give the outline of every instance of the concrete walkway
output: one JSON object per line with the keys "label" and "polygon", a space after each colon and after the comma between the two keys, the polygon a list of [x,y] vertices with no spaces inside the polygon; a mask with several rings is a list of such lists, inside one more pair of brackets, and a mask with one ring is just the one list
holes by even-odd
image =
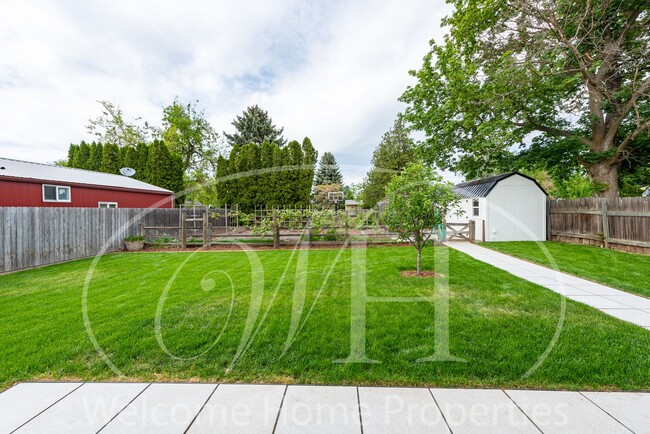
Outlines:
{"label": "concrete walkway", "polygon": [[447,245],[476,259],[506,271],[514,275],[547,288],[553,291],[564,295],[570,299],[590,306],[619,319],[650,329],[650,299],[632,294],[557,271],[467,242],[451,242]]}
{"label": "concrete walkway", "polygon": [[208,433],[403,433],[435,432],[440,433],[529,433],[650,433],[650,393],[538,391],[485,389],[439,389],[413,388],[210,384],[112,383],[22,383],[0,394],[0,433]]}

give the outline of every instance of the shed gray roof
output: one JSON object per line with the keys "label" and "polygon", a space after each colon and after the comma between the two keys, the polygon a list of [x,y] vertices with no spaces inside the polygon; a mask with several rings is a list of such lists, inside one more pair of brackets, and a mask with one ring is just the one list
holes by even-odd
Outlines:
{"label": "shed gray roof", "polygon": [[533,178],[516,171],[497,175],[461,183],[455,185],[454,191],[463,198],[469,198],[486,197],[499,182],[514,175],[519,175],[532,181],[546,194],[546,192],[537,181]]}
{"label": "shed gray roof", "polygon": [[17,160],[0,157],[0,177],[6,177],[30,179],[55,183],[59,183],[82,184],[86,185],[141,190],[163,193],[172,193],[171,191],[131,178],[125,176],[45,164]]}

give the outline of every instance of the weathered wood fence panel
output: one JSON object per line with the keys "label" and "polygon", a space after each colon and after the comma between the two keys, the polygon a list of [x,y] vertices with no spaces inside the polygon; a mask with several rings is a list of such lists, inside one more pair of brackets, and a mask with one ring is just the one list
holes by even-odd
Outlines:
{"label": "weathered wood fence panel", "polygon": [[179,209],[143,209],[55,208],[0,208],[0,272],[5,272],[93,256],[102,251],[109,252],[123,249],[123,238],[130,235],[140,235],[142,226],[170,226],[178,224],[180,216]]}
{"label": "weathered wood fence panel", "polygon": [[548,227],[550,240],[588,244],[620,250],[650,254],[650,198],[644,197],[634,197],[630,198],[612,198],[608,199],[596,198],[561,200],[553,200],[548,202]]}

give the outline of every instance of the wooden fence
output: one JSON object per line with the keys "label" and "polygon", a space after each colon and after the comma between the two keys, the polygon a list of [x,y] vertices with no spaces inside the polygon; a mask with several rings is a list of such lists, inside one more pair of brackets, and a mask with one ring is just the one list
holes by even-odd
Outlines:
{"label": "wooden fence", "polygon": [[108,252],[123,249],[123,238],[130,235],[139,235],[142,225],[169,225],[173,223],[178,224],[180,216],[178,209],[136,209],[62,208],[0,208],[0,272],[5,272],[93,256],[105,249]]}
{"label": "wooden fence", "polygon": [[650,197],[633,197],[631,198],[616,198],[606,199],[596,198],[561,200],[549,200],[548,205],[548,240],[590,244],[620,250],[650,254]]}

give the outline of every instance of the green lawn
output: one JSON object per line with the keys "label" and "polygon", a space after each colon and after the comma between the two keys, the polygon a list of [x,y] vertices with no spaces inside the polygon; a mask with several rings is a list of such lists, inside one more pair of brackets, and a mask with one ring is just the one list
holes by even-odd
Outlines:
{"label": "green lawn", "polygon": [[[634,254],[585,245],[554,242],[544,242],[539,244],[535,242],[488,242],[480,245],[545,266],[553,267],[555,262],[558,270],[629,292],[650,298],[650,255]],[[541,248],[540,244],[547,250],[549,255]]]}
{"label": "green lawn", "polygon": [[[19,380],[44,379],[275,382],[441,386],[650,390],[650,331],[615,319],[589,307],[567,300],[564,328],[545,362],[529,378],[522,378],[548,346],[556,330],[563,300],[559,295],[450,250],[450,354],[466,359],[467,363],[445,362],[417,363],[416,359],[433,354],[434,312],[432,303],[374,303],[367,308],[367,357],[383,362],[379,364],[336,364],[331,361],[347,357],[350,350],[350,290],[351,250],[331,250],[309,250],[307,275],[293,272],[299,256],[289,251],[257,251],[254,255],[264,268],[264,286],[260,317],[268,309],[268,315],[233,369],[228,371],[245,329],[251,295],[251,267],[245,252],[233,252],[112,254],[100,259],[88,289],[88,314],[98,343],[125,377],[115,375],[96,352],[84,328],[82,309],[83,284],[92,261],[84,260],[0,276],[0,390]],[[367,289],[371,296],[431,296],[433,279],[403,278],[399,272],[415,267],[414,248],[367,248]],[[300,299],[294,295],[294,282],[306,276],[307,286],[304,313],[314,304],[313,311],[285,355],[281,356],[290,329],[292,304]],[[171,357],[161,349],[155,333],[157,305],[169,280],[178,270],[162,309],[162,338],[169,352],[186,360]],[[213,347],[228,316],[231,292],[227,277],[215,270],[226,271],[234,283],[234,307],[225,331]],[[432,268],[432,249],[427,249],[423,259],[424,268]],[[286,264],[290,265],[283,283],[278,286]],[[331,264],[335,270],[326,278]]]}

